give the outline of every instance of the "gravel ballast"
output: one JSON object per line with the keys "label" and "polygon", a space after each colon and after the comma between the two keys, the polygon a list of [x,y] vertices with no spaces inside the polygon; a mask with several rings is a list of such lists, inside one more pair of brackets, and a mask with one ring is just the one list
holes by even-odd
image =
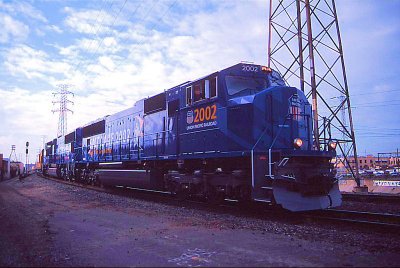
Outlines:
{"label": "gravel ballast", "polygon": [[[204,205],[181,204],[175,200],[165,202],[157,201],[134,192],[127,194],[137,197],[130,197],[95,191],[56,182],[33,175],[26,178],[22,182],[16,179],[0,182],[0,266],[397,266],[400,262],[400,234],[389,229],[375,229],[361,228],[355,225],[332,224],[291,217],[287,218],[274,216],[274,210],[246,213],[231,209],[217,208],[210,208]],[[366,205],[358,202],[345,202],[341,208],[353,210],[371,210],[395,213],[400,211],[398,206],[393,205],[378,208],[371,204]]]}

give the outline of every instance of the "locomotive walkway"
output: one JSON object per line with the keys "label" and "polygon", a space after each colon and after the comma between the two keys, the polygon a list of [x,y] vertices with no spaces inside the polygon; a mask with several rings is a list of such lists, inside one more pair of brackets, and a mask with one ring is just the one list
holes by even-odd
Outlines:
{"label": "locomotive walkway", "polygon": [[192,209],[184,206],[159,203],[151,201],[89,190],[48,180],[33,175],[26,178],[21,182],[17,179],[0,182],[0,266],[207,266],[396,266],[400,261],[400,235],[383,232],[370,233],[348,226],[334,226],[298,221],[280,221],[266,217],[262,219],[249,218],[227,213],[218,213],[205,209]]}

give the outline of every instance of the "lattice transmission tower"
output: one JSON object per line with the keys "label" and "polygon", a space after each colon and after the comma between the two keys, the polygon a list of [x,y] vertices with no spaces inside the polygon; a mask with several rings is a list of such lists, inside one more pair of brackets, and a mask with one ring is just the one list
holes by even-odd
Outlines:
{"label": "lattice transmission tower", "polygon": [[18,160],[15,149],[16,149],[16,145],[12,145],[11,147],[11,151],[9,157],[9,162],[18,162]]}
{"label": "lattice transmission tower", "polygon": [[75,104],[67,98],[70,95],[74,96],[73,92],[72,92],[68,90],[71,86],[72,85],[63,84],[59,84],[61,85],[56,85],[58,86],[58,90],[57,91],[52,93],[54,97],[58,96],[60,98],[56,101],[52,101],[53,105],[58,104],[59,104],[59,108],[55,109],[52,110],[53,113],[58,112],[59,112],[59,117],[58,126],[57,137],[64,136],[67,132],[67,113],[69,112],[73,113],[73,111],[68,108],[68,103]]}
{"label": "lattice transmission tower", "polygon": [[[315,139],[314,149],[323,148],[331,138],[338,141],[338,153],[343,157],[339,159],[353,176],[359,186],[356,143],[351,111],[349,92],[337,13],[334,0],[270,0],[269,27],[268,54],[268,65],[280,72],[288,84],[299,88],[304,92],[312,105],[314,130],[313,135]],[[355,163],[350,163],[350,156],[354,157]]]}

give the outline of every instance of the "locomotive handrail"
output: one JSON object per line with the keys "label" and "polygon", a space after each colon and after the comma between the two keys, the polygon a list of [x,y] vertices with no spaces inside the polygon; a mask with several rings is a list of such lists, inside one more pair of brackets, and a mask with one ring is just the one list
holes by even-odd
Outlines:
{"label": "locomotive handrail", "polygon": [[[109,142],[102,143],[85,146],[75,147],[76,154],[80,154],[82,157],[87,159],[85,161],[93,162],[98,161],[112,161],[116,159],[127,159],[131,160],[133,155],[137,155],[140,160],[140,152],[143,151],[143,146],[145,142],[152,142],[156,141],[155,145],[156,149],[155,154],[147,157],[157,157],[158,153],[157,144],[158,141],[162,140],[162,135],[173,131],[169,130],[164,130],[162,131],[156,132],[131,138]],[[87,156],[91,150],[97,150],[101,153],[94,152],[93,155]],[[137,137],[137,144],[134,144],[134,142]],[[106,150],[112,150],[109,152]]]}
{"label": "locomotive handrail", "polygon": [[268,129],[268,127],[265,127],[264,131],[262,133],[259,137],[255,144],[254,145],[251,150],[254,150],[255,148],[258,144],[261,139],[264,135]]}
{"label": "locomotive handrail", "polygon": [[274,175],[272,173],[272,164],[273,166],[274,162],[272,162],[272,148],[274,145],[277,139],[280,134],[282,129],[286,122],[286,121],[290,116],[290,114],[288,114],[285,118],[282,124],[278,125],[279,130],[274,139],[272,143],[271,144],[270,148],[268,150],[268,158],[269,163],[268,166],[269,172],[268,176],[272,179],[274,179]]}

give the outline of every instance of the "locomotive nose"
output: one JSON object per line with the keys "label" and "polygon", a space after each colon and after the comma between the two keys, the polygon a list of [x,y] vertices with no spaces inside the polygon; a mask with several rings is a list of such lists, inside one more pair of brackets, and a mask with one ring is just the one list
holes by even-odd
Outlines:
{"label": "locomotive nose", "polygon": [[292,149],[301,150],[309,148],[311,139],[310,132],[310,124],[309,116],[311,109],[308,104],[307,100],[304,95],[295,88],[289,87],[276,86],[265,89],[254,96],[253,104],[254,108],[253,115],[254,113],[255,136],[260,135],[264,135],[261,139],[268,149],[274,143],[273,147],[281,149]]}

